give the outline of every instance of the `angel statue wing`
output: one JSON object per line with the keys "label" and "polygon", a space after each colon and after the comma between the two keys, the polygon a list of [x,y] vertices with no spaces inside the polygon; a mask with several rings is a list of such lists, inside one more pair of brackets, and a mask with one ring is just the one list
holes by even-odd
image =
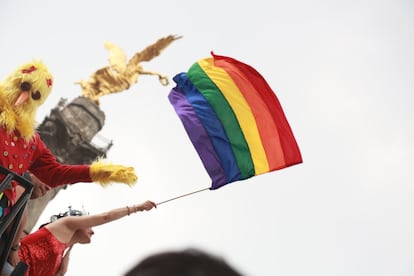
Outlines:
{"label": "angel statue wing", "polygon": [[125,53],[121,48],[114,44],[110,42],[105,42],[104,46],[108,51],[109,52],[109,56],[108,60],[111,68],[117,72],[117,73],[121,73],[125,71],[126,69],[127,61],[127,57]]}
{"label": "angel statue wing", "polygon": [[82,80],[75,83],[80,85],[82,89],[82,95],[91,99],[97,104],[99,104],[99,98],[105,95],[121,92],[128,89],[138,81],[138,76],[143,74],[148,75],[157,75],[162,85],[168,85],[168,78],[160,73],[151,71],[147,71],[142,68],[141,62],[145,61],[149,61],[155,57],[160,55],[161,52],[174,41],[182,37],[180,36],[170,35],[160,39],[140,52],[136,53],[127,63],[127,57],[124,51],[116,45],[110,42],[106,42],[104,45],[109,53],[109,66],[104,67],[95,71],[90,77],[88,81],[84,81]]}
{"label": "angel statue wing", "polygon": [[149,61],[158,56],[159,56],[162,51],[174,41],[181,38],[181,36],[171,35],[168,36],[163,38],[161,38],[158,40],[153,44],[145,48],[145,49],[140,52],[136,53],[129,61],[127,67],[133,67],[139,64],[144,61]]}

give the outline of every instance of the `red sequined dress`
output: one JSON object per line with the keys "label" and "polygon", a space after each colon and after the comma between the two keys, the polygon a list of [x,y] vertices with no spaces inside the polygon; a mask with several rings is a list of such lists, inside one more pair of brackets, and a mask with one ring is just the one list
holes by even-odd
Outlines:
{"label": "red sequined dress", "polygon": [[21,246],[19,252],[20,259],[28,265],[28,267],[25,276],[55,276],[60,267],[65,249],[67,248],[67,244],[59,241],[45,226],[33,233],[28,235],[21,240]]}

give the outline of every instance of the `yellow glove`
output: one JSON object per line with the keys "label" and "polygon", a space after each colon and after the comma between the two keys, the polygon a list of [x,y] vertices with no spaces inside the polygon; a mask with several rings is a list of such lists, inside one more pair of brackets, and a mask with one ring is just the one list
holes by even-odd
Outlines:
{"label": "yellow glove", "polygon": [[90,176],[93,182],[96,182],[103,186],[105,186],[113,182],[117,182],[124,183],[130,186],[132,186],[136,183],[138,178],[135,173],[133,167],[128,167],[120,165],[117,165],[109,163],[104,163],[101,159],[92,163],[90,167]]}

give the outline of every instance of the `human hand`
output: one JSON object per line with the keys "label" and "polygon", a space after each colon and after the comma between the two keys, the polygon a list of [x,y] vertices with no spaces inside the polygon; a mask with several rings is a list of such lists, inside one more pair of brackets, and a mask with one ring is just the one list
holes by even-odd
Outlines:
{"label": "human hand", "polygon": [[145,202],[138,205],[134,205],[133,207],[136,213],[137,210],[138,211],[148,211],[152,209],[157,207],[155,203],[151,201],[148,200],[146,201]]}
{"label": "human hand", "polygon": [[8,258],[8,262],[14,267],[19,263],[20,259],[18,255],[18,250],[10,250],[10,252]]}
{"label": "human hand", "polygon": [[51,190],[52,188],[46,184],[34,175],[35,174],[30,173],[31,182],[33,183],[33,191],[31,196],[31,200],[32,199],[38,198],[44,196],[47,192]]}

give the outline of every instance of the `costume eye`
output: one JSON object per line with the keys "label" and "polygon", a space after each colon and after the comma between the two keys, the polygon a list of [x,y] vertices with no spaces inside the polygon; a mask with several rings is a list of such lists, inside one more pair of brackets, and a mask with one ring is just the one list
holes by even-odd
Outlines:
{"label": "costume eye", "polygon": [[25,82],[21,83],[20,87],[22,91],[29,91],[31,88],[31,84],[28,82]]}
{"label": "costume eye", "polygon": [[33,100],[39,100],[41,97],[41,93],[38,91],[34,91],[36,92],[33,92],[31,97],[32,97]]}

